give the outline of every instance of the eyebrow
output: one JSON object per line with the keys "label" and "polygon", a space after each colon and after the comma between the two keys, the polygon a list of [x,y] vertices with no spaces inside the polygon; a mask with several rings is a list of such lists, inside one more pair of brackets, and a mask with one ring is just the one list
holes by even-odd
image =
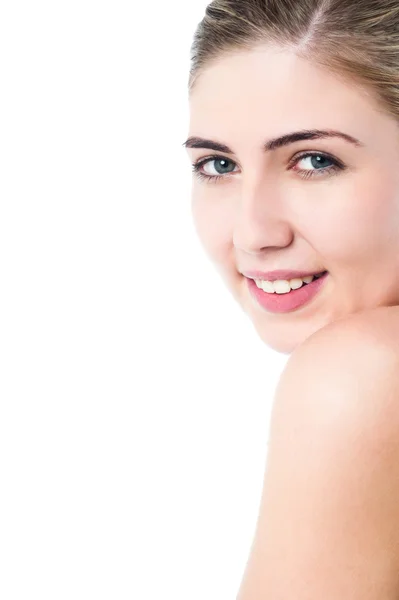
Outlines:
{"label": "eyebrow", "polygon": [[[331,130],[319,130],[303,130],[286,134],[282,136],[269,140],[262,147],[264,151],[269,152],[298,141],[328,138],[339,137],[353,144],[358,147],[362,147],[365,145],[354,137],[339,131]],[[187,148],[205,148],[227,153],[234,154],[234,151],[224,144],[207,139],[195,136],[191,136],[182,144]]]}

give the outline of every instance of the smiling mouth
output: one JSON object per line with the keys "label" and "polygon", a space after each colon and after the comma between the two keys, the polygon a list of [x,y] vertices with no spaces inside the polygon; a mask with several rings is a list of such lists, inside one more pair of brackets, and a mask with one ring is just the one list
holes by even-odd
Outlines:
{"label": "smiling mouth", "polygon": [[276,279],[265,279],[253,277],[249,279],[251,279],[255,282],[257,286],[265,291],[269,292],[273,292],[274,286],[276,287],[276,291],[278,292],[282,289],[289,287],[293,290],[299,289],[328,274],[328,271],[324,271],[316,274],[300,277],[282,278]]}
{"label": "smiling mouth", "polygon": [[293,286],[287,281],[281,280],[274,282],[260,282],[247,277],[248,289],[252,296],[258,304],[269,312],[282,313],[294,311],[304,305],[309,303],[315,297],[324,286],[330,272],[326,271],[317,276],[313,276],[309,283],[305,283],[298,278],[296,281],[291,280]]}

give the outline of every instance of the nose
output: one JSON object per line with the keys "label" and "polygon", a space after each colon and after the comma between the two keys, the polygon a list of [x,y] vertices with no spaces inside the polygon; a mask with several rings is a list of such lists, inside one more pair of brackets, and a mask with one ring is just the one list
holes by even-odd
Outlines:
{"label": "nose", "polygon": [[288,215],[282,191],[273,183],[264,181],[260,182],[243,182],[239,195],[237,212],[234,225],[233,240],[235,248],[247,253],[258,253],[262,250],[269,248],[285,248],[292,243],[294,235],[294,229]]}

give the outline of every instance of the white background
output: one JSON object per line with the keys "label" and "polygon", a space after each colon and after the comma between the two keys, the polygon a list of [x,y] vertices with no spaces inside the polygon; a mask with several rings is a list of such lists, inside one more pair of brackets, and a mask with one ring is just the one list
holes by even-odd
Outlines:
{"label": "white background", "polygon": [[272,393],[287,358],[267,348],[219,278],[196,238],[190,211],[191,164],[182,145],[188,134],[187,85],[191,39],[207,2],[154,2],[68,0],[63,2],[2,2],[0,13],[0,599],[231,600],[236,596],[250,548],[261,494]]}

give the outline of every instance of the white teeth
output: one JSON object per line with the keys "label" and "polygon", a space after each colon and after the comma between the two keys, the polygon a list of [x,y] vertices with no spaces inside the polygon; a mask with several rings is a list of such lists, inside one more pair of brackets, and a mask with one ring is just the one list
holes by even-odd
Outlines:
{"label": "white teeth", "polygon": [[280,294],[288,293],[291,289],[290,283],[289,281],[281,280],[277,280],[273,282],[272,283],[274,290],[274,292]]}
{"label": "white teeth", "polygon": [[289,281],[291,282],[290,283],[291,289],[299,289],[301,286],[302,288],[303,283],[302,279],[293,279]]}
{"label": "white teeth", "polygon": [[292,290],[299,289],[305,283],[310,283],[314,278],[319,278],[322,274],[315,276],[307,276],[303,278],[297,278],[289,280],[278,280],[271,282],[272,281],[255,280],[257,287],[268,293],[274,293],[283,294],[288,293]]}
{"label": "white teeth", "polygon": [[[274,285],[273,282],[266,281],[260,280],[256,280],[256,284],[260,289],[264,289],[262,290],[269,293],[275,293]],[[279,282],[284,284],[284,282],[283,281]]]}

